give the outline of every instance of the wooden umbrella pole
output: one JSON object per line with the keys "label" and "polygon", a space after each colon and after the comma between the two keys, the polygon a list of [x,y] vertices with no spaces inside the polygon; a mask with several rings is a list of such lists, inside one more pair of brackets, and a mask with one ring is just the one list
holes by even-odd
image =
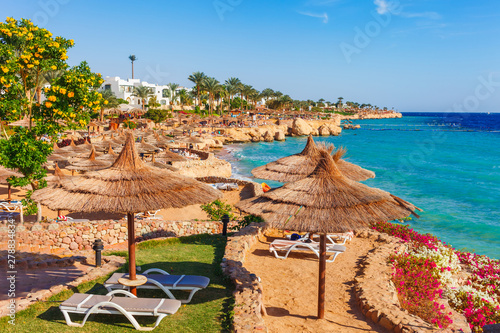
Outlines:
{"label": "wooden umbrella pole", "polygon": [[319,278],[318,301],[318,318],[323,320],[325,309],[325,296],[326,264],[326,234],[322,233],[320,235],[319,258]]}
{"label": "wooden umbrella pole", "polygon": [[[135,232],[134,213],[127,213],[128,229],[128,239],[129,261],[129,280],[136,280],[136,268],[135,245]],[[130,288],[130,292],[136,296],[137,296],[137,289],[135,286]]]}
{"label": "wooden umbrella pole", "polygon": [[11,185],[12,184],[8,183],[8,199],[7,199],[10,204],[11,201]]}

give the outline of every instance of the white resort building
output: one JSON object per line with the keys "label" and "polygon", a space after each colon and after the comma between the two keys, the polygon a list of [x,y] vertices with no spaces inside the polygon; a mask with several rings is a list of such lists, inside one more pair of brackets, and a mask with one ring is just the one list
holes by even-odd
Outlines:
{"label": "white resort building", "polygon": [[[145,86],[151,88],[158,101],[162,107],[166,107],[169,105],[170,101],[168,97],[170,88],[166,85],[159,85],[146,82],[139,79],[122,79],[119,77],[111,77],[107,76],[99,90],[101,91],[106,90],[110,90],[114,93],[116,97],[128,101],[130,105],[136,105],[141,106],[141,100],[133,95],[134,87]],[[184,89],[189,92],[193,89],[180,86],[175,90],[178,91]]]}

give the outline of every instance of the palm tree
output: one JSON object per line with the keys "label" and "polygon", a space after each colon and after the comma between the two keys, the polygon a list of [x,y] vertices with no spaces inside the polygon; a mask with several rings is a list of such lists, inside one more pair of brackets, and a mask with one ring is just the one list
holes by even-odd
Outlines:
{"label": "palm tree", "polygon": [[339,109],[342,110],[342,103],[343,97],[339,97],[338,99],[338,103],[337,104]]}
{"label": "palm tree", "polygon": [[253,102],[254,108],[255,109],[256,109],[256,105],[259,100],[261,100],[262,97],[259,91],[253,88],[252,88],[249,93],[247,97],[249,100]]}
{"label": "palm tree", "polygon": [[191,100],[189,94],[186,89],[182,89],[178,91],[177,96],[179,99],[182,111],[183,109],[184,111],[184,105],[189,105]]}
{"label": "palm tree", "polygon": [[223,101],[224,103],[224,98],[228,96],[227,86],[225,85],[219,85],[219,87],[214,96],[218,101],[218,103],[220,107],[220,115],[222,116],[224,110]]}
{"label": "palm tree", "polygon": [[[231,102],[234,96],[238,91],[238,88],[241,83],[241,81],[237,78],[231,77],[225,81],[226,85],[226,89],[229,95],[229,105],[231,105]],[[231,107],[232,106],[228,107],[231,108]]]}
{"label": "palm tree", "polygon": [[169,89],[168,96],[166,96],[170,99],[170,103],[172,111],[173,111],[173,106],[175,102],[178,97],[177,91],[176,90],[179,86],[179,84],[174,83],[170,83],[166,85]]}
{"label": "palm tree", "polygon": [[281,97],[280,100],[282,104],[285,109],[289,108],[290,104],[293,103],[293,99],[288,95],[285,95]]}
{"label": "palm tree", "polygon": [[241,105],[242,110],[243,108],[243,96],[248,102],[248,96],[252,91],[253,87],[250,85],[248,85],[242,84],[240,88],[241,98],[242,96]]}
{"label": "palm tree", "polygon": [[134,61],[138,60],[136,59],[138,58],[134,55],[130,55],[129,58],[131,60],[132,66],[132,79],[134,79]]}
{"label": "palm tree", "polygon": [[138,87],[134,87],[134,89],[132,95],[139,98],[141,101],[142,106],[142,110],[144,111],[147,100],[153,93],[152,89],[149,87],[144,86],[140,86]]}
{"label": "palm tree", "polygon": [[263,90],[261,94],[264,99],[265,99],[266,104],[266,106],[269,99],[269,98],[273,97],[274,93],[274,92],[271,88],[267,88]]}
{"label": "palm tree", "polygon": [[209,96],[209,114],[211,114],[213,107],[213,103],[214,97],[217,92],[220,88],[220,86],[219,81],[212,77],[207,77],[204,82],[204,89],[208,92]]}
{"label": "palm tree", "polygon": [[[103,90],[101,94],[104,101],[107,101],[106,108],[107,109],[115,108],[119,106],[120,103],[118,99],[114,93],[110,90]],[[104,106],[101,107],[100,118],[100,122],[104,121]]]}
{"label": "palm tree", "polygon": [[275,91],[273,94],[273,96],[275,99],[279,99],[282,95],[283,97],[283,93],[279,91]]}
{"label": "palm tree", "polygon": [[200,92],[205,80],[208,77],[202,72],[194,72],[188,77],[188,81],[189,80],[195,84],[195,87],[197,91],[198,106],[200,107],[201,102],[200,97]]}

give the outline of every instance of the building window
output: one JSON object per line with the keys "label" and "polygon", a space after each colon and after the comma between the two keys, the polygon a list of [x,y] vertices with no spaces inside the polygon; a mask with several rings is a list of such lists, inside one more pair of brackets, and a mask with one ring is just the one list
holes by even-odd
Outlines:
{"label": "building window", "polygon": [[111,84],[107,84],[104,86],[104,90],[111,90]]}

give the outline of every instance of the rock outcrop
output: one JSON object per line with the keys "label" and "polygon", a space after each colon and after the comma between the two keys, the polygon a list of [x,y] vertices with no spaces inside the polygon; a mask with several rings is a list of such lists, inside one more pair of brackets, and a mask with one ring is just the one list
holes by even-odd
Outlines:
{"label": "rock outcrop", "polygon": [[286,141],[285,134],[282,130],[278,130],[275,132],[274,139],[277,141],[285,141],[285,139]]}
{"label": "rock outcrop", "polygon": [[292,127],[292,134],[299,136],[306,136],[311,134],[312,128],[306,121],[300,118],[296,118],[293,122]]}
{"label": "rock outcrop", "polygon": [[330,131],[329,127],[325,125],[321,125],[318,130],[320,136],[330,136]]}
{"label": "rock outcrop", "polygon": [[268,142],[273,142],[274,140],[274,138],[270,131],[266,131],[266,132],[263,137],[263,141]]}

